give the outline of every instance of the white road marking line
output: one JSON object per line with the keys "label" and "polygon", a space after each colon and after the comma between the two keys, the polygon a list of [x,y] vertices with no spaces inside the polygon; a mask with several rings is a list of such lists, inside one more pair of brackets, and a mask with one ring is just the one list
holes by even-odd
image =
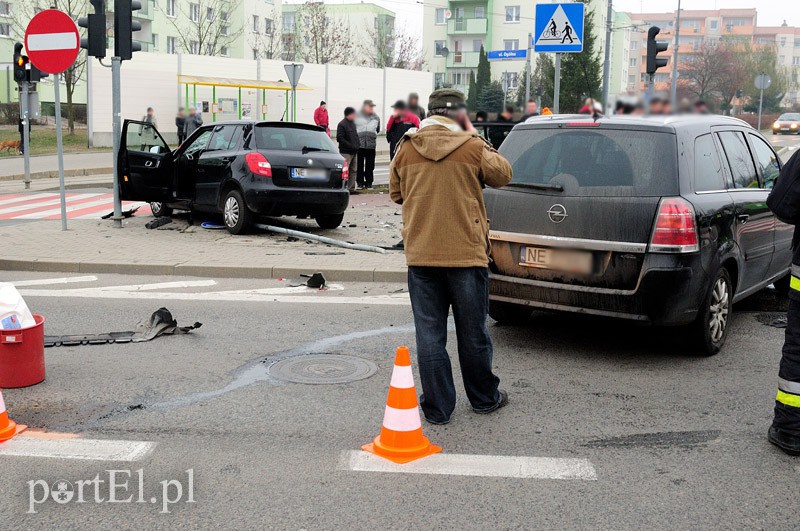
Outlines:
{"label": "white road marking line", "polygon": [[[44,201],[40,201],[30,204],[20,205],[3,208],[0,209],[0,215],[5,215],[16,212],[39,209],[50,206],[59,205],[60,203],[60,198],[50,199]],[[101,193],[87,193],[85,194],[77,194],[67,198],[67,202],[73,201],[81,199],[90,198],[102,195]]]}
{"label": "white road marking line", "polygon": [[[77,204],[71,203],[68,199],[67,203],[66,210],[69,213],[87,208],[92,208],[109,204],[109,198],[100,198],[96,200]],[[16,219],[38,219],[61,214],[60,205],[59,208],[54,208],[49,210],[39,211],[27,214],[16,216]],[[113,199],[111,199],[112,203],[113,206]]]}
{"label": "white road marking line", "polygon": [[175,281],[156,283],[113,286],[108,286],[85,288],[80,288],[63,291],[68,292],[92,292],[97,290],[104,291],[112,291],[117,292],[121,291],[130,292],[148,291],[162,289],[184,288],[197,287],[204,287],[217,285],[216,280],[199,280],[195,281]]}
{"label": "white road marking line", "polygon": [[73,438],[53,439],[29,437],[22,434],[0,444],[0,456],[37,457],[64,459],[114,461],[132,462],[142,459],[151,453],[155,446],[156,442],[113,440],[104,440]]}
{"label": "white road marking line", "polygon": [[59,197],[59,194],[53,193],[38,193],[34,194],[21,194],[15,197],[8,197],[0,196],[5,198],[0,199],[0,206],[14,203],[24,201],[29,201],[33,199],[42,199]]}
{"label": "white road marking line", "polygon": [[77,47],[77,37],[75,33],[69,32],[64,32],[60,33],[50,33],[28,34],[26,42],[27,50],[32,51],[63,50],[73,49]]}
{"label": "white road marking line", "polygon": [[47,279],[40,279],[16,281],[10,282],[16,287],[61,284],[84,282],[92,282],[98,280],[96,276],[82,276],[80,277],[67,277]]}
{"label": "white road marking line", "polygon": [[471,455],[463,454],[436,454],[405,464],[397,464],[367,452],[358,450],[342,452],[339,468],[343,470],[375,472],[490,477],[501,477],[525,479],[550,479],[597,480],[596,470],[588,459],[515,456]]}
{"label": "white road marking line", "polygon": [[[272,295],[292,294],[318,292],[320,290],[303,285],[301,286],[288,286],[272,288],[255,289],[247,290],[234,290],[210,292],[216,295],[228,295],[249,294]],[[327,291],[344,291],[344,286],[337,284],[327,284]]]}

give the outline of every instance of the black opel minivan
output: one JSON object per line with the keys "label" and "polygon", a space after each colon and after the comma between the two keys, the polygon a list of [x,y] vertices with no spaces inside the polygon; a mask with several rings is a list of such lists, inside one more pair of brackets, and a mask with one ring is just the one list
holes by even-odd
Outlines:
{"label": "black opel minivan", "polygon": [[627,117],[599,118],[559,115],[532,119],[515,127],[499,150],[513,165],[514,178],[505,188],[485,191],[493,258],[490,287],[490,316],[501,322],[524,322],[535,308],[617,317],[659,325],[688,325],[699,350],[708,355],[718,353],[725,340],[733,303],[775,282],[777,289],[788,290],[793,227],[780,223],[767,207],[766,198],[780,171],[780,159],[760,133],[741,120],[720,116]]}

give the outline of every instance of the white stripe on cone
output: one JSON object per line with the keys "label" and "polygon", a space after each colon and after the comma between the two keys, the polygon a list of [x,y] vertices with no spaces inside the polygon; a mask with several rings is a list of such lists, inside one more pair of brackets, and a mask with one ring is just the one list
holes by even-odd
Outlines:
{"label": "white stripe on cone", "polygon": [[76,33],[68,32],[62,33],[29,34],[27,37],[27,48],[28,52],[35,51],[60,50],[67,50],[77,48],[77,38]]}
{"label": "white stripe on cone", "polygon": [[421,428],[421,421],[418,408],[404,409],[398,409],[386,405],[383,426],[390,430],[401,432],[413,431],[417,429]]}
{"label": "white stripe on cone", "polygon": [[411,366],[401,366],[395,365],[393,371],[390,386],[399,389],[407,389],[415,387]]}
{"label": "white stripe on cone", "polygon": [[0,393],[0,414],[6,412],[6,408],[2,395],[1,391]]}

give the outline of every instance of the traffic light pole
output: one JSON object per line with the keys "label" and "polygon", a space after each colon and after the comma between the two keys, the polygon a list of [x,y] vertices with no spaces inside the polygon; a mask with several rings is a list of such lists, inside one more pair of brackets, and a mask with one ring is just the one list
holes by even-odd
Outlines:
{"label": "traffic light pole", "polygon": [[553,109],[553,114],[559,114],[560,104],[560,86],[561,54],[556,52],[555,57],[555,65],[554,86]]}
{"label": "traffic light pole", "polygon": [[526,74],[525,97],[525,106],[531,97],[531,59],[532,51],[531,47],[532,41],[532,35],[533,34],[529,33],[527,42],[526,63]]}
{"label": "traffic light pole", "polygon": [[607,0],[607,10],[606,31],[605,42],[602,91],[602,105],[605,112],[609,114],[608,109],[610,108],[609,101],[609,95],[611,50],[612,30],[613,13],[612,0]]}
{"label": "traffic light pole", "polygon": [[23,130],[22,137],[24,160],[24,185],[25,189],[29,189],[31,184],[30,169],[30,158],[29,115],[28,83],[25,81],[19,83],[20,118],[21,116]]}
{"label": "traffic light pole", "polygon": [[112,67],[112,119],[113,153],[113,224],[114,228],[122,228],[122,216],[120,196],[118,172],[118,155],[120,147],[121,123],[120,124],[121,108],[121,78],[120,73],[121,59],[115,56],[111,58]]}

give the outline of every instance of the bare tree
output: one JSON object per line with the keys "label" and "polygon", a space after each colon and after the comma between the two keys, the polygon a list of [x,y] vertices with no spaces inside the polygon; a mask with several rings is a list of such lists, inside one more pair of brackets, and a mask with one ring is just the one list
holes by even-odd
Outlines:
{"label": "bare tree", "polygon": [[360,48],[361,55],[365,58],[365,66],[377,68],[395,68],[413,70],[421,70],[424,65],[424,58],[419,36],[404,32],[403,30],[395,27],[373,27],[368,25],[365,30],[367,38]]}
{"label": "bare tree", "polygon": [[[63,11],[75,20],[87,13],[88,0],[28,0],[24,2],[17,2],[13,4],[12,21],[12,28],[16,38],[22,42],[28,22],[33,16],[40,11],[51,7]],[[75,114],[74,95],[76,87],[84,78],[86,62],[85,51],[81,50],[74,64],[60,75],[65,84],[68,131],[69,135],[75,135]],[[58,78],[53,80],[54,83],[59,82]]]}
{"label": "bare tree", "polygon": [[725,58],[724,54],[720,53],[720,44],[713,42],[705,42],[700,45],[697,53],[691,55],[691,60],[685,60],[680,68],[681,78],[685,83],[687,90],[698,99],[709,99],[719,86],[719,81],[724,64]]}
{"label": "bare tree", "polygon": [[310,0],[297,9],[295,31],[292,37],[293,50],[288,51],[295,54],[295,58],[311,63],[324,64],[328,63],[347,64],[353,56],[354,45],[351,41],[348,25],[346,20],[331,15],[326,5],[321,2]]}
{"label": "bare tree", "polygon": [[282,29],[282,22],[279,9],[275,5],[270,16],[264,15],[264,31],[254,32],[250,33],[248,40],[249,44],[257,58],[272,59],[276,59],[280,57]]}
{"label": "bare tree", "polygon": [[[213,56],[222,55],[226,48],[244,32],[244,23],[237,28],[231,26],[230,13],[235,12],[241,4],[241,0],[197,0],[186,3],[182,2],[175,2],[180,6],[178,16],[166,16],[165,18],[177,31],[182,50],[188,53]],[[158,3],[159,9],[164,13],[164,8]]]}

